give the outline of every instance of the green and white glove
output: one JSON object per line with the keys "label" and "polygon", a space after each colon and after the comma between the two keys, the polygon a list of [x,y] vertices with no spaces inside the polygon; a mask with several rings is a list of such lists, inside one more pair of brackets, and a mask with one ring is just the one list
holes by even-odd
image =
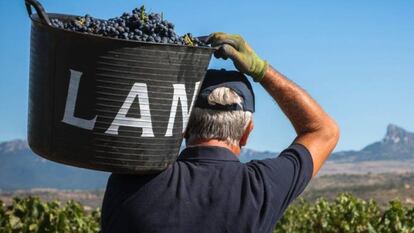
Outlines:
{"label": "green and white glove", "polygon": [[209,44],[213,47],[218,48],[214,54],[215,58],[221,58],[226,59],[230,58],[233,62],[236,68],[241,72],[251,76],[255,82],[260,82],[263,78],[266,72],[268,65],[267,61],[261,59],[245,41],[240,35],[234,35],[228,34],[221,32],[217,32],[212,34],[208,37],[207,42]]}

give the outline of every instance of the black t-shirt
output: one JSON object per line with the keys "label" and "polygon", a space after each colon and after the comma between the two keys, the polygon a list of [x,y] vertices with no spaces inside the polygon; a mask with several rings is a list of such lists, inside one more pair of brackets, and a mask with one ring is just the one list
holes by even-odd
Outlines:
{"label": "black t-shirt", "polygon": [[245,164],[241,163],[235,155],[228,149],[221,147],[204,146],[190,147],[183,150],[176,162],[163,172],[155,175],[144,176],[112,174],[109,179],[102,208],[102,233],[195,233],[212,232],[245,233],[250,232],[267,233],[272,231],[276,223],[287,207],[304,189],[312,177],[313,167],[313,162],[308,150],[303,145],[293,144],[276,158],[261,160],[255,160]]}

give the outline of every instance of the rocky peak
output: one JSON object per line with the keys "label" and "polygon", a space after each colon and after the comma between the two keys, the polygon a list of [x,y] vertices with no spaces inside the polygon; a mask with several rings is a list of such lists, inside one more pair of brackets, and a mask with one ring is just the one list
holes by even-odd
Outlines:
{"label": "rocky peak", "polygon": [[1,143],[0,144],[0,153],[10,153],[17,152],[23,150],[29,149],[27,142],[23,140],[18,139],[16,140],[9,141]]}
{"label": "rocky peak", "polygon": [[387,131],[385,136],[383,140],[384,143],[391,143],[395,144],[402,143],[406,143],[414,139],[412,134],[408,132],[404,129],[400,127],[393,124],[389,124],[387,127]]}

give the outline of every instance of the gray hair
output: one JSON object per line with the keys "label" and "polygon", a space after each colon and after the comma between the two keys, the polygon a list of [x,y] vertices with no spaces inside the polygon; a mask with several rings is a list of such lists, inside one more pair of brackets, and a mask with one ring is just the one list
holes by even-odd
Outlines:
{"label": "gray hair", "polygon": [[[252,118],[252,112],[240,110],[230,111],[223,111],[194,107],[188,123],[186,133],[185,135],[186,139],[193,139],[202,140],[215,139],[225,141],[229,144],[238,146],[239,142]],[[221,87],[213,90],[208,97],[208,103],[211,105],[219,104],[223,105],[236,104],[240,104],[244,101],[236,92],[226,87]]]}

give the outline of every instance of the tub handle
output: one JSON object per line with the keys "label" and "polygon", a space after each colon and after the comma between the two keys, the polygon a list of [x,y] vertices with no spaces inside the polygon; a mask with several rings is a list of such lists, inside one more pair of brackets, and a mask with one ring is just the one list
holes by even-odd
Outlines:
{"label": "tub handle", "polygon": [[51,23],[48,16],[43,7],[37,0],[25,0],[25,4],[30,18],[32,18],[32,7],[35,8],[36,12],[43,23],[47,24],[47,25],[51,26]]}

